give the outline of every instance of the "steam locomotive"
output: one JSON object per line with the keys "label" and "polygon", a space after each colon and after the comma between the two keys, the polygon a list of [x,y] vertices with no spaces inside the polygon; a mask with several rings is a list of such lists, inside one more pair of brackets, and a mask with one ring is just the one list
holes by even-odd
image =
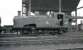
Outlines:
{"label": "steam locomotive", "polygon": [[[80,0],[22,0],[22,16],[21,14],[20,16],[21,12],[19,10],[18,13],[19,11],[18,16],[15,16],[13,20],[14,24],[12,28],[10,28],[10,30],[21,34],[22,35],[52,35],[61,34],[67,32],[68,32],[69,28],[70,24],[71,26],[72,17],[71,19],[72,15],[71,17],[71,12],[76,10],[76,8]],[[34,15],[30,15],[29,13],[31,13],[32,11]],[[49,11],[49,14],[46,13]],[[25,15],[24,17],[23,15],[24,13]],[[35,12],[38,11],[40,12]],[[53,4],[50,4],[51,3]]]}
{"label": "steam locomotive", "polygon": [[55,35],[56,33],[60,34],[68,31],[68,24],[69,20],[68,16],[64,15],[66,14],[62,12],[60,14],[59,12],[57,13],[51,14],[51,16],[45,15],[40,15],[30,16],[32,15],[28,16],[24,16],[26,17],[20,16],[16,16],[14,19],[14,29],[23,34],[27,34],[27,35],[31,34],[32,35],[36,35],[41,34],[39,35],[44,34],[48,34]]}

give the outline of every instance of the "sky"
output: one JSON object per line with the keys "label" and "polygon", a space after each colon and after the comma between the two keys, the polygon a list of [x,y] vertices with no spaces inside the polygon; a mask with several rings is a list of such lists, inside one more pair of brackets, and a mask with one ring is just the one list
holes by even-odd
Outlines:
{"label": "sky", "polygon": [[[2,27],[4,25],[13,25],[13,19],[16,15],[17,17],[17,11],[21,11],[22,9],[22,0],[0,0],[0,11],[1,23]],[[83,10],[83,9],[79,9],[81,10],[78,10],[78,16],[83,16],[83,12],[82,14]],[[83,5],[83,0],[81,0],[78,6],[78,7],[82,7]],[[78,24],[80,21],[79,19]]]}
{"label": "sky", "polygon": [[0,11],[1,23],[2,27],[4,25],[13,25],[13,20],[14,16],[17,16],[17,11],[21,11],[22,7],[22,0],[0,0]]}

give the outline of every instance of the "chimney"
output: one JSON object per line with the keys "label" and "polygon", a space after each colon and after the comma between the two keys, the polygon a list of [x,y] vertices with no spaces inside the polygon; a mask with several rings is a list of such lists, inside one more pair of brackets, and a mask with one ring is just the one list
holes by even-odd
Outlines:
{"label": "chimney", "polygon": [[21,16],[21,11],[18,11],[18,16]]}

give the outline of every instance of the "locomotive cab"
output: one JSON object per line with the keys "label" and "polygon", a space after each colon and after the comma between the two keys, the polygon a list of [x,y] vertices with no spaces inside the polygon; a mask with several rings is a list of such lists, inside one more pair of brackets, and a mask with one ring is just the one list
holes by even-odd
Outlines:
{"label": "locomotive cab", "polygon": [[59,13],[57,14],[57,18],[59,22],[60,27],[61,26],[64,26],[64,23],[65,13]]}

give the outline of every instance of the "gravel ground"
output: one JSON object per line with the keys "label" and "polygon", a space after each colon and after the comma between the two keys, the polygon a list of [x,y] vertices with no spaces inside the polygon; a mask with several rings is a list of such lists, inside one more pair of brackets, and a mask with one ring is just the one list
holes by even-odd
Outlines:
{"label": "gravel ground", "polygon": [[[0,47],[0,50],[68,50],[68,49],[71,50],[72,49],[72,50],[83,50],[82,48],[83,48],[83,44],[60,44],[60,45],[30,45],[30,46],[9,46],[7,47],[7,46]],[[80,48],[78,49],[78,48]],[[76,49],[77,48],[77,49]]]}

